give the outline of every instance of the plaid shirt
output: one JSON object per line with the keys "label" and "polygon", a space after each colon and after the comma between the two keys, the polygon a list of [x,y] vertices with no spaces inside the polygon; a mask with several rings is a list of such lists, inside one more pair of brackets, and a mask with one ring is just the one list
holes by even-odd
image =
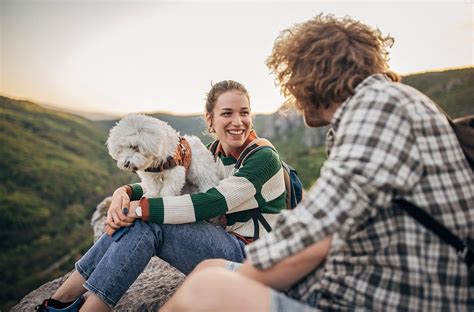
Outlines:
{"label": "plaid shirt", "polygon": [[461,238],[474,237],[474,195],[473,174],[454,134],[447,120],[431,100],[416,90],[403,84],[391,82],[385,75],[377,74],[367,78],[358,85],[353,96],[345,101],[334,114],[327,140],[328,158],[321,171],[321,175],[300,205],[291,211],[286,211],[278,218],[274,231],[267,236],[246,247],[247,257],[256,268],[265,269],[329,235],[333,235],[330,251],[324,263],[287,292],[294,297],[305,302],[312,293],[318,295],[317,306],[325,310],[365,309],[377,311],[396,310],[439,311],[474,310],[474,287],[469,287],[467,267],[451,246],[446,244],[402,210],[392,208],[392,199],[403,198],[426,210]]}

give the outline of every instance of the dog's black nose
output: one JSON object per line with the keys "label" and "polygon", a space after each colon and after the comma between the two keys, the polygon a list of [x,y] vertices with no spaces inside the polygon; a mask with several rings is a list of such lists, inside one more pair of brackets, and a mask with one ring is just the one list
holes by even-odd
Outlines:
{"label": "dog's black nose", "polygon": [[124,167],[128,168],[130,164],[130,161],[127,161],[124,163]]}

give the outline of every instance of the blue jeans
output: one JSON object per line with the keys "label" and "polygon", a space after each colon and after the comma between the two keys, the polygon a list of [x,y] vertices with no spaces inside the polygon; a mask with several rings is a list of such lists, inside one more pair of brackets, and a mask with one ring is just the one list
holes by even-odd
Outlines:
{"label": "blue jeans", "polygon": [[112,238],[105,234],[101,237],[75,265],[76,269],[86,280],[84,287],[96,295],[111,307],[115,306],[127,290],[142,272],[152,257],[156,255],[185,274],[189,274],[197,264],[206,259],[221,258],[242,263],[245,257],[244,244],[233,235],[221,228],[205,222],[175,225],[167,224],[162,225],[137,221],[119,241],[115,242]]}

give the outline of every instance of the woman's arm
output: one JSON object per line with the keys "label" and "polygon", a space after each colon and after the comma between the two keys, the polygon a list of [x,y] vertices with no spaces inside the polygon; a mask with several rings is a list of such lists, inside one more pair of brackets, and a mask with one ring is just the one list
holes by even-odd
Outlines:
{"label": "woman's arm", "polygon": [[[145,221],[163,224],[178,224],[195,222],[209,219],[226,213],[239,212],[256,208],[260,205],[256,198],[269,202],[281,196],[281,207],[276,207],[274,213],[285,208],[284,196],[285,188],[280,160],[277,154],[269,149],[263,149],[251,155],[241,168],[234,174],[220,181],[218,185],[210,189],[206,193],[189,194],[178,196],[170,196],[155,198],[141,198],[140,203]],[[134,191],[130,199],[138,198],[139,193]],[[148,221],[145,216],[149,216]]]}
{"label": "woman's arm", "polygon": [[331,243],[331,236],[327,236],[326,238],[307,247],[299,252],[284,259],[277,263],[273,266],[265,270],[259,270],[252,266],[252,265],[249,261],[245,261],[243,265],[238,270],[238,272],[267,286],[277,290],[285,290],[287,289],[312,271],[324,261],[328,253]]}

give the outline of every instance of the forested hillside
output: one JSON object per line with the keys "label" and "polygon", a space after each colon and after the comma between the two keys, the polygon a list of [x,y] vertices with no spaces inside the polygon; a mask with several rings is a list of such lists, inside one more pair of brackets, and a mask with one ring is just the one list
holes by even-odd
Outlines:
{"label": "forested hillside", "polygon": [[474,114],[474,68],[467,68],[465,69],[450,70],[438,72],[431,72],[406,76],[402,78],[402,82],[411,86],[419,90],[428,96],[441,106],[454,118],[470,114]]}
{"label": "forested hillside", "polygon": [[95,123],[80,117],[44,109],[36,104],[0,97],[0,250],[0,271],[2,275],[0,282],[0,294],[1,310],[38,285],[71,269],[72,260],[92,243],[92,237],[89,222],[91,214],[97,203],[117,186],[131,179],[120,172],[108,155],[104,144],[107,132]]}

